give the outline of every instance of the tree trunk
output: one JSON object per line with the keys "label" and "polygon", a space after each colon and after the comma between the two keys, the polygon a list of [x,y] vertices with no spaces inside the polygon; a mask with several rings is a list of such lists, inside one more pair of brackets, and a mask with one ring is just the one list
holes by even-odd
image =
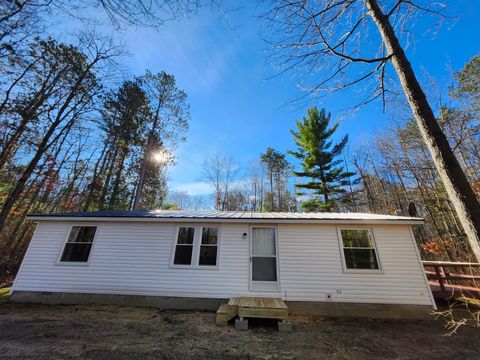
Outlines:
{"label": "tree trunk", "polygon": [[[22,174],[13,190],[9,194],[0,213],[0,231],[2,231],[5,225],[8,216],[18,198],[23,191],[27,182],[39,161],[52,144],[49,141],[55,131],[60,125],[66,117],[70,115],[71,119],[55,138],[57,140],[62,134],[65,129],[72,126],[76,119],[76,114],[70,114],[75,108],[68,110],[68,108],[77,94],[85,78],[92,68],[100,59],[98,56],[87,65],[85,69],[75,82],[65,99],[49,128],[42,139],[35,154]],[[86,94],[89,89],[82,89],[82,93]]]}
{"label": "tree trunk", "polygon": [[148,163],[151,152],[151,147],[152,139],[153,135],[150,135],[147,141],[144,151],[140,168],[138,180],[136,187],[135,195],[132,208],[134,210],[139,210],[142,201],[143,195],[143,191]]}
{"label": "tree trunk", "polygon": [[138,182],[136,186],[135,196],[133,204],[133,210],[139,210],[140,205],[143,197],[143,190],[148,163],[152,145],[157,127],[159,123],[160,119],[160,111],[163,106],[162,94],[160,94],[159,101],[156,109],[155,114],[153,121],[151,132],[148,137],[146,146],[145,147],[141,165]]}
{"label": "tree trunk", "polygon": [[108,207],[107,206],[106,200],[109,189],[111,178],[112,178],[114,169],[118,154],[118,145],[116,144],[114,146],[113,154],[109,155],[109,163],[107,167],[107,172],[103,187],[100,198],[99,202],[99,206],[100,210],[104,210]]}
{"label": "tree trunk", "polygon": [[371,188],[367,178],[363,170],[358,163],[354,163],[355,167],[356,167],[362,181],[364,190],[365,190],[367,201],[367,205],[369,210],[374,212],[375,207],[374,206],[374,202]]}
{"label": "tree trunk", "polygon": [[[348,180],[350,195],[354,212],[357,212],[357,207],[353,189],[353,185],[351,180],[351,176],[348,176]],[[349,172],[348,164],[346,156],[343,153],[344,157],[344,162],[346,171]]]}
{"label": "tree trunk", "polygon": [[[44,80],[39,90],[32,94],[32,99],[22,110],[21,120],[13,134],[5,144],[0,155],[0,169],[12,158],[15,153],[15,148],[22,134],[26,131],[29,124],[38,116],[37,112],[48,99],[51,95],[51,90],[58,82],[65,71],[67,67],[63,67],[50,82]],[[1,111],[3,111],[8,102],[9,93],[13,88],[13,87],[26,73],[39,59],[37,59],[25,69],[20,78],[18,78],[6,92],[5,99],[0,108]],[[45,76],[48,80],[53,73],[53,69],[47,74]]]}
{"label": "tree trunk", "polygon": [[[143,157],[139,174],[138,183],[137,181],[135,195],[132,208],[134,210],[139,210],[142,201],[143,195],[143,189],[145,181],[145,178],[147,166],[147,157],[149,152],[146,150]],[[148,145],[147,148],[148,149]]]}
{"label": "tree trunk", "polygon": [[118,206],[120,205],[118,204],[117,204],[120,186],[121,179],[125,163],[125,161],[127,157],[128,148],[126,146],[122,151],[118,166],[116,173],[111,196],[109,201],[109,205],[108,209],[111,210],[119,210]]}
{"label": "tree trunk", "polygon": [[[48,142],[61,122],[58,118],[49,128],[38,147],[35,154],[24,171],[13,189],[9,194],[0,213],[0,231],[2,231],[5,225],[7,218],[20,195],[23,191],[30,177],[34,171],[38,163],[48,149],[53,144]],[[73,121],[71,120],[66,126],[65,128],[72,125]],[[61,134],[56,136],[58,137],[62,134]]]}
{"label": "tree trunk", "polygon": [[281,201],[281,174],[279,173],[278,172],[276,181],[277,195],[277,199],[278,205],[276,211],[283,211]]}
{"label": "tree trunk", "polygon": [[256,211],[257,209],[257,181],[255,178],[253,185],[254,194],[253,199],[253,211]]}
{"label": "tree trunk", "polygon": [[457,213],[459,219],[468,238],[471,249],[476,259],[480,262],[480,206],[470,185],[464,173],[436,119],[425,95],[386,15],[382,11],[377,0],[365,0],[367,8],[381,35],[388,54],[393,54],[391,60],[399,78],[423,138],[432,156],[438,172]]}
{"label": "tree trunk", "polygon": [[[101,153],[95,165],[92,177],[92,180],[90,184],[90,188],[84,204],[83,211],[88,211],[89,209],[95,193],[96,193],[96,186],[98,179],[99,174],[102,174],[107,157],[106,155],[109,144],[109,142],[105,140],[105,144]],[[100,172],[99,170],[100,167]]]}
{"label": "tree trunk", "polygon": [[324,201],[325,205],[327,205],[329,201],[329,196],[327,191],[324,191],[323,193]]}
{"label": "tree trunk", "polygon": [[18,141],[20,137],[25,131],[30,120],[30,119],[23,117],[19,125],[14,132],[10,138],[5,144],[0,153],[0,169],[11,159],[15,152],[14,150],[17,145],[18,147]]}
{"label": "tree trunk", "polygon": [[371,164],[372,168],[374,172],[375,178],[381,188],[381,192],[383,200],[383,202],[382,207],[387,209],[389,215],[391,212],[391,206],[388,197],[388,191],[386,187],[385,186],[384,181],[380,175],[379,171],[378,171],[374,161],[372,161]]}
{"label": "tree trunk", "polygon": [[273,182],[273,171],[269,169],[269,177],[270,185],[271,203],[271,207],[270,211],[275,211],[274,200]]}

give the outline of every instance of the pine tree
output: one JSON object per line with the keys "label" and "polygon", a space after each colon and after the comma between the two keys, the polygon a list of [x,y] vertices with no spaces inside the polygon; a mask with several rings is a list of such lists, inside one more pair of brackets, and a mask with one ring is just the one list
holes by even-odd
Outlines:
{"label": "pine tree", "polygon": [[[175,77],[162,71],[156,74],[147,71],[142,77],[138,78],[140,84],[145,93],[152,111],[149,117],[147,140],[143,147],[143,154],[140,166],[134,199],[132,206],[134,210],[144,208],[148,205],[152,206],[157,202],[162,200],[165,196],[159,188],[156,200],[152,202],[152,194],[155,193],[155,186],[148,189],[144,188],[155,183],[162,182],[162,169],[169,164],[170,159],[165,158],[161,159],[155,158],[157,154],[167,154],[166,142],[170,142],[170,147],[174,147],[177,141],[185,141],[185,133],[188,129],[190,117],[190,107],[187,101],[187,96],[185,92],[177,87]],[[149,197],[150,200],[144,201],[143,197]]]}
{"label": "pine tree", "polygon": [[99,200],[100,209],[113,209],[118,210],[128,208],[128,200],[130,196],[128,188],[127,178],[125,172],[130,162],[130,157],[136,148],[140,147],[144,140],[145,129],[150,112],[147,96],[143,90],[136,81],[127,80],[118,89],[107,94],[102,112],[102,119],[100,125],[105,131],[107,140],[111,145],[111,152],[109,169],[107,172],[103,190]]}
{"label": "pine tree", "polygon": [[[302,171],[293,171],[296,176],[302,178],[311,178],[308,182],[295,184],[295,188],[310,190],[315,197],[302,203],[302,208],[306,211],[318,211],[322,210],[331,211],[334,205],[335,196],[346,192],[345,188],[349,183],[349,177],[353,176],[354,174],[345,170],[342,165],[342,160],[337,158],[341,153],[348,141],[348,135],[344,136],[340,142],[334,145],[331,139],[338,127],[338,123],[329,128],[330,124],[331,115],[326,113],[324,109],[320,111],[315,107],[308,110],[308,117],[303,117],[303,121],[296,121],[298,132],[291,130],[295,142],[297,146],[297,151],[289,151],[289,154],[300,160]],[[305,195],[303,192],[298,195]]]}
{"label": "pine tree", "polygon": [[286,155],[270,147],[268,147],[264,153],[260,154],[260,161],[265,167],[268,178],[270,191],[266,195],[267,200],[263,209],[267,211],[288,211],[286,201],[288,190],[285,181],[285,179],[290,171],[290,165],[286,159]]}

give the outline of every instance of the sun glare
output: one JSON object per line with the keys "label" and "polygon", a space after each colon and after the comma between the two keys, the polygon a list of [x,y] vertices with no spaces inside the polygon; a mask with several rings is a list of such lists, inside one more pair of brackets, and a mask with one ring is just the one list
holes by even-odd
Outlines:
{"label": "sun glare", "polygon": [[166,152],[161,150],[156,152],[155,151],[152,155],[152,159],[156,162],[159,163],[164,163],[168,162],[169,158],[169,154]]}

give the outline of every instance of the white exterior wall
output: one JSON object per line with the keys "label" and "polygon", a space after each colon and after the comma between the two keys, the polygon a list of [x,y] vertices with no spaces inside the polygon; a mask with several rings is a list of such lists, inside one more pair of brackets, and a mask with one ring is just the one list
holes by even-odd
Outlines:
{"label": "white exterior wall", "polygon": [[[403,225],[377,225],[363,227],[372,229],[381,268],[381,271],[357,270],[344,270],[340,252],[341,247],[336,226],[305,226],[292,225],[288,226],[279,226],[280,266],[282,289],[287,291],[287,299],[302,301],[325,301],[331,296],[332,301],[347,302],[412,304],[422,304],[433,305],[430,289],[425,280],[424,274],[409,226]],[[338,226],[344,228],[349,226]]]}
{"label": "white exterior wall", "polygon": [[176,224],[128,222],[74,223],[98,226],[88,265],[58,264],[58,259],[73,222],[44,221],[39,223],[14,284],[13,291],[30,291],[145,295],[211,298],[228,298],[234,296],[269,296],[301,301],[328,301],[329,294],[332,301],[345,302],[385,303],[433,305],[431,297],[411,234],[409,225],[375,225],[368,227],[373,230],[382,271],[376,273],[344,272],[336,225],[300,225],[278,224],[278,249],[280,292],[249,291],[249,240],[243,239],[242,234],[250,232],[249,224],[217,224],[220,228],[220,234],[217,269],[193,269],[175,268],[170,265]]}

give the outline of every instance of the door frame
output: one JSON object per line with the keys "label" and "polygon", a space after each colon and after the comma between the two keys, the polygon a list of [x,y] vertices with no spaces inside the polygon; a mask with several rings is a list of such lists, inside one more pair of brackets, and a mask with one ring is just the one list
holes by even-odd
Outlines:
{"label": "door frame", "polygon": [[[265,291],[280,292],[280,277],[279,254],[279,249],[278,226],[275,224],[257,224],[249,226],[249,291]],[[253,263],[252,259],[253,245],[252,246],[253,238],[253,228],[273,228],[275,236],[275,248],[276,270],[276,281],[252,281],[253,273]]]}

